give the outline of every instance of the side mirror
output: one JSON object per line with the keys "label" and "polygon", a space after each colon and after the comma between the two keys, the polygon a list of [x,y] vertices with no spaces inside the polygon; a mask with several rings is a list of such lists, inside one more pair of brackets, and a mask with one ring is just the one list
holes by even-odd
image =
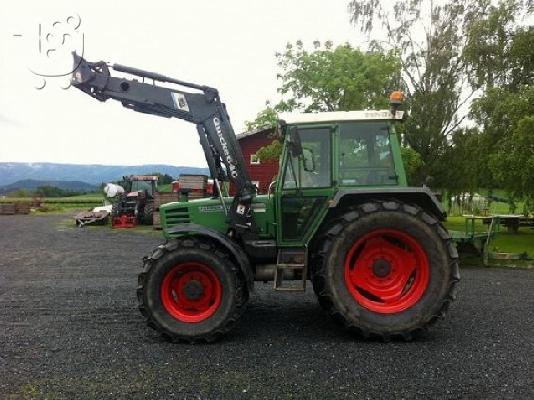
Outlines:
{"label": "side mirror", "polygon": [[290,152],[293,157],[298,157],[302,155],[303,151],[300,136],[297,128],[296,127],[292,127],[289,132],[289,148]]}
{"label": "side mirror", "polygon": [[284,137],[286,133],[287,127],[287,123],[284,121],[286,120],[278,119],[274,133],[273,137],[279,139]]}

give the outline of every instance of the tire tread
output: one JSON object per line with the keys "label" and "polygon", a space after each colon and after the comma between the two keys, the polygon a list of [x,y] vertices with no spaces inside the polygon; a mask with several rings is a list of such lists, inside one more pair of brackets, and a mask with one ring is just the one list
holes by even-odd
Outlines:
{"label": "tire tread", "polygon": [[[166,339],[176,342],[199,343],[211,343],[219,339],[225,334],[232,329],[245,310],[248,299],[248,292],[245,280],[239,268],[231,261],[228,253],[213,241],[203,238],[179,238],[177,239],[172,239],[154,249],[151,254],[143,258],[143,263],[142,272],[138,274],[138,284],[137,291],[138,307],[141,313],[144,317],[148,326],[162,334]],[[193,337],[179,335],[166,329],[153,318],[148,311],[144,296],[144,289],[147,277],[157,261],[163,256],[180,248],[180,247],[189,249],[194,248],[211,252],[228,261],[236,275],[235,306],[232,314],[228,317],[223,325],[211,332]]]}
{"label": "tire tread", "polygon": [[[387,201],[375,201],[364,203],[351,209],[334,219],[319,233],[315,242],[320,244],[313,254],[313,264],[316,268],[311,275],[314,290],[321,306],[333,319],[338,321],[350,331],[357,333],[361,338],[378,338],[384,341],[388,341],[395,337],[406,341],[410,341],[424,332],[440,319],[445,317],[450,304],[456,297],[457,284],[460,279],[458,255],[455,245],[446,230],[438,220],[424,211],[421,207],[414,204],[407,204],[397,201],[389,200]],[[442,242],[448,254],[450,274],[448,289],[436,313],[409,330],[385,333],[357,326],[338,311],[327,287],[327,258],[336,239],[354,219],[353,215],[357,215],[361,218],[379,211],[386,211],[403,212],[419,219],[433,230]]]}

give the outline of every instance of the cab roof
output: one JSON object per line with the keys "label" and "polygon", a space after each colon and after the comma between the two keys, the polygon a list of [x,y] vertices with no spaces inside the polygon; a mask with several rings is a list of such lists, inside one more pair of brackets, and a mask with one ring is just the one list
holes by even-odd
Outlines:
{"label": "cab roof", "polygon": [[282,113],[279,118],[283,120],[288,124],[322,123],[323,122],[354,121],[381,121],[402,120],[404,115],[404,111],[396,111],[394,116],[390,110],[369,110],[365,111],[342,111],[313,113]]}

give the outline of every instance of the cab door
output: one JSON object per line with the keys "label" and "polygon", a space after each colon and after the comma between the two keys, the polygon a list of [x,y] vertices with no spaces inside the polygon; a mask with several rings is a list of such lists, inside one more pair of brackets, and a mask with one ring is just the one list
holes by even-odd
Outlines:
{"label": "cab door", "polygon": [[[291,154],[289,142],[284,147],[282,173],[277,186],[276,197],[278,222],[277,227],[277,244],[282,247],[304,246],[320,223],[328,207],[328,201],[333,195],[333,146],[335,126],[329,125],[322,125],[309,127],[298,127],[298,133],[302,149],[302,155]],[[290,135],[286,135],[286,141],[291,142]]]}

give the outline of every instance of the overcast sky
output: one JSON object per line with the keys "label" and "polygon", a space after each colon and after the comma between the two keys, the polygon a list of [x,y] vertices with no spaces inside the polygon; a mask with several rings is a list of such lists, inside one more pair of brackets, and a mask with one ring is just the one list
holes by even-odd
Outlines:
{"label": "overcast sky", "polygon": [[[278,101],[275,52],[283,50],[286,43],[300,39],[310,46],[314,40],[332,40],[335,44],[349,42],[356,46],[362,43],[357,29],[350,25],[346,0],[306,0],[148,1],[139,6],[133,1],[56,1],[36,2],[20,1],[0,2],[0,161],[39,161],[73,163],[124,164],[166,163],[176,165],[204,166],[205,162],[194,125],[175,119],[171,120],[133,112],[111,101],[101,103],[75,89],[61,90],[62,78],[47,78],[45,88],[37,90],[45,81],[30,71],[46,74],[61,73],[60,56],[68,53],[69,47],[81,48],[81,32],[84,40],[84,55],[90,61],[105,60],[160,73],[184,80],[218,88],[227,107],[236,132],[243,131],[245,120],[251,120],[265,105],[265,100]],[[69,46],[56,46],[57,63],[50,64],[44,55],[46,48],[51,48],[60,34],[46,40],[46,35],[75,27],[64,22],[69,15],[79,15],[81,23],[71,36]],[[53,28],[49,25],[56,21],[63,23]]]}

